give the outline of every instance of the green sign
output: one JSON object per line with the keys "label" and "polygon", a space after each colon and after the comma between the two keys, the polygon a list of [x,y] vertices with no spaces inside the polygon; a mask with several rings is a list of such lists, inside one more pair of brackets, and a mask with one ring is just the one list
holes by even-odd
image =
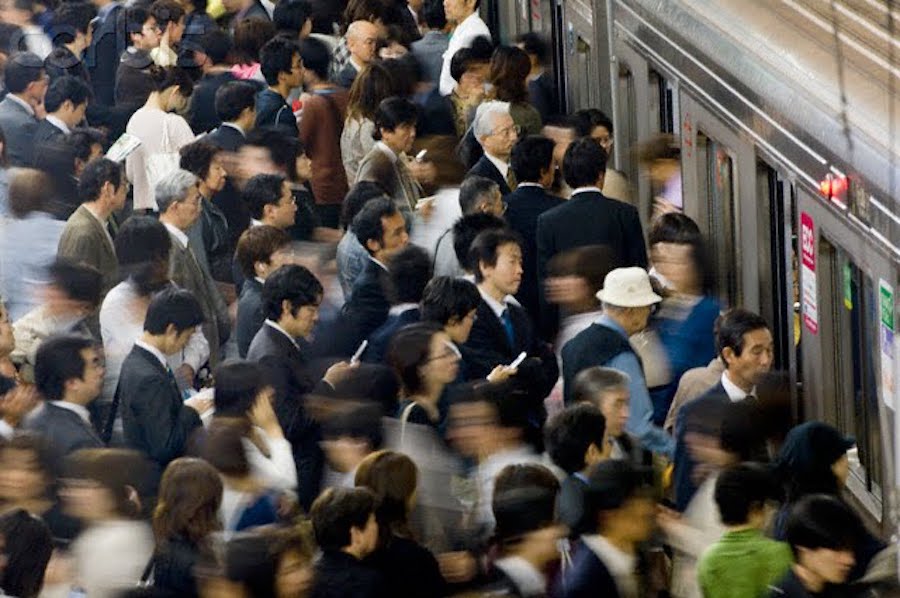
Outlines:
{"label": "green sign", "polygon": [[880,280],[879,283],[880,312],[882,325],[891,331],[894,331],[894,307],[893,290],[889,284],[884,280]]}
{"label": "green sign", "polygon": [[853,309],[852,296],[852,269],[850,263],[845,263],[843,267],[843,302],[846,309],[851,310]]}

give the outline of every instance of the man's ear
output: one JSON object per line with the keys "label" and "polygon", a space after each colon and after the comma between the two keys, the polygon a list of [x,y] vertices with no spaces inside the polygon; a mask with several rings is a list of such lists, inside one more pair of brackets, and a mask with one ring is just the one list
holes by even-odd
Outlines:
{"label": "man's ear", "polygon": [[375,253],[381,250],[382,246],[380,242],[374,239],[368,239],[366,242],[366,247],[371,253]]}

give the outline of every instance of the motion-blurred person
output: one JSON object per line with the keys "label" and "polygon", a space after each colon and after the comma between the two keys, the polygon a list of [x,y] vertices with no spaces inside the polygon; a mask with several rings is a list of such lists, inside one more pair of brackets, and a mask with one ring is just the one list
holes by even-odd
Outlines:
{"label": "motion-blurred person", "polygon": [[379,36],[378,28],[372,23],[368,21],[356,21],[350,24],[345,35],[349,57],[346,63],[335,78],[335,82],[342,87],[351,88],[358,75],[376,59],[376,48]]}
{"label": "motion-blurred person", "polygon": [[630,380],[626,374],[616,369],[594,366],[583,370],[575,377],[574,403],[588,402],[599,408],[605,419],[605,432],[604,449],[608,451],[608,458],[626,460],[635,465],[649,465],[649,455],[645,455],[637,439],[626,431],[630,413],[630,395],[629,390]]}
{"label": "motion-blurred person", "polygon": [[294,136],[298,134],[296,118],[291,107],[286,101],[293,89],[302,86],[304,66],[299,48],[295,41],[284,38],[276,37],[265,44],[260,51],[260,59],[261,71],[266,80],[268,87],[259,93],[256,100],[256,127],[267,126],[282,126]]}
{"label": "motion-blurred person", "polygon": [[613,121],[597,108],[586,108],[578,111],[571,117],[578,137],[595,139],[607,154],[607,161],[602,188],[603,194],[607,197],[631,204],[633,203],[633,191],[624,175],[611,167],[614,138]]}
{"label": "motion-blurred person", "polygon": [[355,476],[356,487],[368,488],[374,493],[376,501],[375,515],[379,531],[378,546],[367,562],[380,572],[384,581],[383,590],[386,595],[401,597],[439,597],[445,595],[446,588],[436,560],[430,551],[416,541],[410,526],[410,514],[416,506],[418,486],[418,472],[415,463],[407,456],[401,453],[385,450],[371,454],[360,463]]}
{"label": "motion-blurred person", "polygon": [[441,95],[449,95],[455,85],[450,73],[451,62],[454,56],[460,49],[471,46],[476,38],[480,37],[491,38],[491,33],[479,14],[480,0],[447,0],[444,4],[445,15],[448,22],[453,24],[453,30],[447,49],[444,53],[439,87]]}
{"label": "motion-blurred person", "polygon": [[537,109],[529,102],[529,93],[527,85],[527,79],[531,70],[531,62],[526,52],[516,46],[500,46],[495,51],[491,59],[489,82],[493,87],[490,94],[492,99],[509,103],[509,112],[517,128],[517,133],[521,136],[535,135],[540,134],[542,126],[541,116]]}
{"label": "motion-blurred person", "polygon": [[73,76],[88,84],[91,82],[84,60],[86,51],[91,45],[93,37],[94,21],[98,16],[96,7],[90,2],[77,1],[65,3],[54,10],[52,30],[54,49],[44,60],[44,67],[52,80],[62,76]]}
{"label": "motion-blurred person", "polygon": [[458,201],[462,216],[437,239],[434,252],[434,270],[436,276],[450,276],[457,277],[462,276],[471,269],[462,267],[455,250],[456,240],[455,229],[467,227],[462,221],[469,216],[479,214],[487,214],[495,217],[502,227],[503,220],[498,220],[503,216],[506,206],[503,201],[499,187],[493,180],[480,176],[473,175],[466,178],[460,187]]}
{"label": "motion-blurred person", "polygon": [[114,245],[109,228],[109,221],[113,214],[124,207],[129,185],[125,177],[124,168],[119,164],[107,159],[103,158],[93,162],[87,166],[81,176],[78,186],[78,194],[82,203],[68,220],[61,236],[58,249],[58,256],[84,262],[99,270],[103,276],[102,297],[116,284],[118,271]]}
{"label": "motion-blurred person", "polygon": [[313,564],[315,549],[310,530],[306,527],[287,531],[277,539],[274,549],[276,557],[275,594],[277,598],[307,598],[312,588],[314,579]]}
{"label": "motion-blurred person", "polygon": [[384,66],[378,63],[373,63],[365,68],[357,77],[350,90],[343,127],[340,137],[341,155],[348,181],[355,181],[359,170],[359,165],[364,156],[374,147],[375,143],[373,136],[375,129],[374,117],[378,107],[383,100],[396,95],[398,85]]}
{"label": "motion-blurred person", "polygon": [[272,18],[281,35],[301,42],[310,36],[313,23],[312,19],[313,13],[311,4],[306,0],[288,0],[290,1],[277,4],[273,12]]}
{"label": "motion-blurred person", "polygon": [[222,498],[222,483],[215,469],[203,460],[190,458],[182,458],[174,461],[167,467],[163,476],[156,507],[153,516],[153,529],[156,542],[156,547],[149,567],[155,588],[186,597],[194,597],[198,595],[193,569],[200,559],[211,550],[209,535],[221,528],[218,513]]}
{"label": "motion-blurred person", "polygon": [[336,412],[323,419],[322,431],[322,447],[326,460],[326,467],[322,482],[322,489],[333,487],[351,488],[355,486],[355,477],[358,466],[366,457],[382,448],[383,436],[381,419],[383,415],[392,415],[396,413],[396,403],[393,410],[383,413],[379,405],[354,401],[344,401]]}
{"label": "motion-blurred person", "polygon": [[478,105],[472,127],[473,134],[484,153],[468,171],[466,176],[479,175],[496,182],[500,189],[501,195],[507,195],[515,185],[514,175],[510,169],[509,162],[512,149],[518,139],[518,128],[510,114],[510,103],[493,100]]}
{"label": "motion-blurred person", "polygon": [[82,522],[83,530],[71,545],[73,584],[89,595],[101,598],[115,598],[122,590],[136,586],[153,552],[154,542],[150,526],[140,518],[143,506],[140,495],[147,466],[145,459],[138,453],[123,449],[85,449],[74,453],[66,460],[65,475],[61,494],[66,512]]}
{"label": "motion-blurred person", "polygon": [[425,80],[437,86],[440,80],[441,71],[443,66],[443,54],[447,51],[449,43],[449,36],[447,32],[447,20],[442,0],[424,0],[420,13],[420,25],[424,31],[422,39],[412,43],[411,48],[412,53],[422,67]]}
{"label": "motion-blurred person", "polygon": [[683,206],[682,177],[681,171],[680,148],[678,141],[669,134],[661,134],[641,145],[638,150],[639,162],[649,173],[654,202],[654,210],[656,214],[682,210]]}
{"label": "motion-blurred person", "polygon": [[0,238],[0,293],[11,321],[15,321],[39,305],[39,291],[49,280],[48,267],[54,262],[65,223],[54,219],[50,213],[50,199],[46,194],[46,189],[51,185],[49,177],[41,171],[28,169],[16,170],[10,179],[9,192],[10,217],[6,218]]}
{"label": "motion-blurred person", "polygon": [[222,121],[215,108],[215,99],[218,89],[228,83],[236,80],[226,61],[233,49],[233,41],[229,33],[213,27],[192,41],[193,61],[199,68],[202,74],[193,91],[187,111],[187,119],[194,133],[198,134],[210,131],[220,125]]}
{"label": "motion-blurred person", "polygon": [[364,181],[353,186],[346,198],[342,207],[341,227],[346,231],[338,244],[336,258],[340,285],[345,299],[349,299],[354,282],[365,268],[369,261],[369,253],[360,242],[352,228],[352,223],[356,216],[369,201],[377,198],[389,200],[380,184]]}
{"label": "motion-blurred person", "polygon": [[3,553],[4,559],[0,589],[5,595],[26,598],[35,598],[40,594],[44,584],[45,573],[53,551],[52,537],[47,525],[24,510],[12,510],[0,517],[0,534],[3,538]]}
{"label": "motion-blurred person", "polygon": [[361,598],[373,598],[381,595],[384,580],[378,571],[363,560],[378,548],[379,528],[376,518],[376,499],[374,494],[366,488],[331,488],[322,493],[312,506],[310,513],[317,543],[323,554],[315,565],[315,579],[310,598],[334,598],[350,596]]}
{"label": "motion-blurred person", "polygon": [[425,288],[432,276],[430,258],[425,250],[413,245],[408,245],[390,258],[388,263],[391,286],[390,298],[392,303],[386,321],[370,335],[368,346],[362,357],[366,361],[376,363],[384,363],[388,347],[396,333],[406,325],[418,322],[420,317],[419,306]]}
{"label": "motion-blurred person", "polygon": [[543,122],[546,122],[548,118],[559,113],[559,101],[557,95],[557,87],[551,73],[546,68],[550,50],[548,43],[538,32],[527,32],[517,38],[517,46],[526,52],[530,61],[530,69],[527,79],[528,92],[530,104],[536,108]]}
{"label": "motion-blurred person", "polygon": [[239,355],[245,358],[254,337],[264,323],[265,317],[262,300],[262,290],[265,279],[282,265],[284,255],[282,251],[289,243],[289,238],[285,232],[275,227],[263,225],[249,228],[241,236],[238,243],[235,259],[240,266],[245,279],[238,302],[236,326],[235,332]]}
{"label": "motion-blurred person", "polygon": [[33,141],[38,122],[35,108],[42,104],[50,81],[43,67],[42,58],[30,52],[16,52],[9,57],[4,66],[4,85],[7,95],[0,104],[0,126],[4,133],[7,154],[10,165],[18,167],[30,166],[33,153]]}

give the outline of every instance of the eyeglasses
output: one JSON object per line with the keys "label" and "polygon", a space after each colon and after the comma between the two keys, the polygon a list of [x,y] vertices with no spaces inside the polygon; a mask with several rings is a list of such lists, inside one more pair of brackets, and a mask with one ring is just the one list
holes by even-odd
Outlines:
{"label": "eyeglasses", "polygon": [[517,125],[511,125],[494,131],[494,135],[500,136],[504,136],[508,137],[514,134],[517,136],[521,134],[521,128]]}

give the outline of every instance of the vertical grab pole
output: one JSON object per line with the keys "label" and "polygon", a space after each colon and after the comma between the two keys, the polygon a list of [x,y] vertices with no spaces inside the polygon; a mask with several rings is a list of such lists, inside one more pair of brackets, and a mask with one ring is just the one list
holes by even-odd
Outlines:
{"label": "vertical grab pole", "polygon": [[615,0],[605,0],[606,16],[606,27],[609,58],[609,75],[610,103],[612,113],[610,117],[614,123],[613,140],[613,156],[608,157],[616,169],[620,169],[620,153],[621,153],[619,112],[618,83],[618,64],[615,52],[615,29],[614,18]]}

